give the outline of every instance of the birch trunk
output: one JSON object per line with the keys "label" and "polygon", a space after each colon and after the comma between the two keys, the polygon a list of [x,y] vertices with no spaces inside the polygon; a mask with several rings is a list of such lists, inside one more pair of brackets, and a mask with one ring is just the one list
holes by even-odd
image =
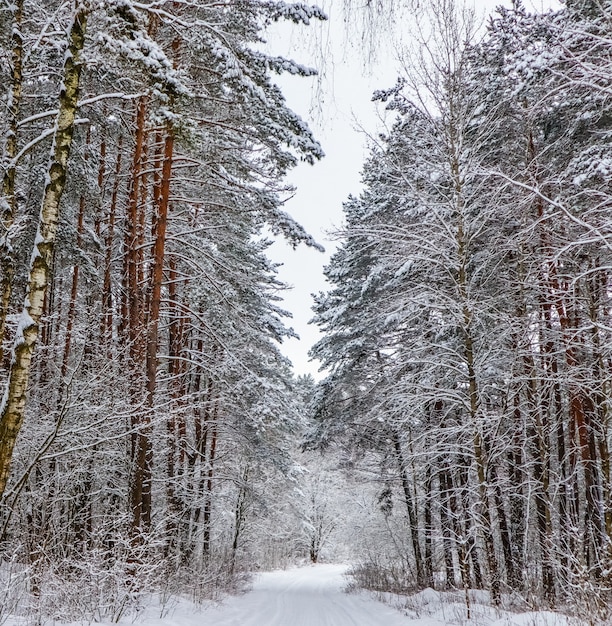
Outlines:
{"label": "birch trunk", "polygon": [[60,201],[65,187],[69,154],[72,142],[82,66],[79,57],[84,45],[87,20],[87,8],[81,3],[76,9],[69,35],[69,43],[63,71],[63,79],[59,97],[59,108],[50,164],[43,196],[38,229],[32,255],[27,294],[17,334],[15,338],[7,388],[0,409],[0,498],[3,494],[8,480],[14,446],[23,422],[26,400],[26,394],[33,352],[38,338],[40,318],[43,312],[44,302],[50,278],[50,272],[58,222]]}

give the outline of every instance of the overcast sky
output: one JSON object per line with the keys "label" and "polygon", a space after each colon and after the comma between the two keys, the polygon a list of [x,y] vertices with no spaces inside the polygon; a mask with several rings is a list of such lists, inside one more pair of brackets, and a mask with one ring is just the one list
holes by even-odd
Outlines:
{"label": "overcast sky", "polygon": [[[320,79],[283,76],[276,81],[282,88],[290,107],[306,120],[323,146],[326,157],[314,166],[300,164],[289,177],[289,182],[296,186],[297,192],[285,207],[326,249],[325,254],[301,246],[295,251],[283,243],[274,244],[270,252],[272,259],[283,263],[278,276],[293,288],[284,294],[284,307],[294,315],[290,323],[300,336],[300,340],[285,340],[282,350],[293,362],[296,374],[310,373],[320,379],[319,363],[309,361],[308,350],[319,338],[318,328],[308,323],[313,314],[311,294],[328,289],[322,272],[336,244],[331,235],[342,223],[342,204],[350,194],[358,195],[360,191],[360,172],[368,151],[368,143],[384,126],[385,110],[371,102],[372,91],[393,86],[398,72],[391,37],[383,35],[378,38],[375,58],[367,61],[364,52],[366,45],[354,31],[347,31],[341,7],[343,0],[327,0],[322,6],[331,19],[323,26],[299,27],[284,26],[281,30],[272,30],[267,38],[272,53],[290,57],[304,65],[316,67],[322,75]],[[476,9],[484,14],[492,13],[500,0],[476,0]],[[541,10],[553,4],[554,0],[536,0],[525,4]]]}

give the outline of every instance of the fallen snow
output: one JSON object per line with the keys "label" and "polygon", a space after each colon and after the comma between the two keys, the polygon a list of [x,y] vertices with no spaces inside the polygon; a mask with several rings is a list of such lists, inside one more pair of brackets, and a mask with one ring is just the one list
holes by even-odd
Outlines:
{"label": "fallen snow", "polygon": [[205,612],[203,622],[220,626],[406,626],[412,622],[394,609],[370,599],[364,594],[348,594],[344,592],[347,582],[344,576],[347,565],[319,565],[315,566],[261,574],[255,582],[251,592],[239,598],[235,598],[218,608]]}
{"label": "fallen snow", "polygon": [[[418,626],[414,621],[404,616],[397,610],[370,598],[365,593],[349,594],[344,591],[348,581],[344,576],[348,565],[318,565],[263,573],[256,575],[251,591],[240,596],[228,596],[220,603],[197,609],[180,602],[166,617],[153,616],[150,611],[134,622],[133,617],[124,619],[126,623],[140,623],[149,626]],[[430,622],[426,626],[438,626],[437,622]]]}

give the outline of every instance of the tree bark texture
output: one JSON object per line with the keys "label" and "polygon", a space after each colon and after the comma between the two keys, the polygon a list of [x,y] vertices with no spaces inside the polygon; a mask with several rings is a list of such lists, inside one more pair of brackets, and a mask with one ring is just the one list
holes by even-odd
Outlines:
{"label": "tree bark texture", "polygon": [[22,37],[23,5],[25,0],[15,0],[14,5],[13,26],[11,36],[11,91],[7,107],[9,118],[9,128],[6,139],[4,158],[5,162],[0,201],[0,209],[2,234],[0,240],[0,267],[1,275],[0,290],[0,366],[4,360],[4,343],[6,328],[6,320],[9,310],[14,274],[14,263],[11,242],[11,229],[14,222],[16,211],[15,177],[16,173],[17,139],[18,119],[21,101],[22,91],[23,42]]}

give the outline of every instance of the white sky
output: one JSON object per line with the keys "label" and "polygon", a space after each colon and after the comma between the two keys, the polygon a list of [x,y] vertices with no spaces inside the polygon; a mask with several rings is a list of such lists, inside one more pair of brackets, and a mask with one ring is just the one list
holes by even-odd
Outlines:
{"label": "white sky", "polygon": [[[313,316],[311,293],[328,290],[323,271],[336,244],[329,235],[342,224],[342,204],[350,194],[358,195],[361,189],[360,172],[368,153],[368,138],[383,129],[384,108],[371,102],[372,91],[392,87],[398,74],[391,37],[381,35],[373,62],[366,62],[361,40],[353,35],[353,41],[348,37],[341,8],[342,0],[330,0],[322,6],[330,18],[323,26],[297,27],[286,25],[268,33],[269,49],[274,53],[292,58],[303,65],[317,67],[322,80],[288,76],[275,77],[283,91],[290,107],[308,122],[324,149],[326,157],[315,165],[301,164],[288,176],[288,182],[297,187],[297,192],[284,208],[326,248],[325,254],[301,246],[295,251],[281,241],[270,248],[270,258],[284,264],[279,270],[279,278],[294,288],[284,293],[284,307],[294,315],[290,323],[301,338],[285,340],[281,349],[293,362],[296,375],[310,373],[317,378],[323,377],[318,371],[319,363],[309,361],[308,350],[319,338],[318,328],[308,323]],[[478,11],[489,14],[500,4],[499,0],[475,0]],[[525,4],[538,10],[556,4],[554,0],[534,0]]]}

